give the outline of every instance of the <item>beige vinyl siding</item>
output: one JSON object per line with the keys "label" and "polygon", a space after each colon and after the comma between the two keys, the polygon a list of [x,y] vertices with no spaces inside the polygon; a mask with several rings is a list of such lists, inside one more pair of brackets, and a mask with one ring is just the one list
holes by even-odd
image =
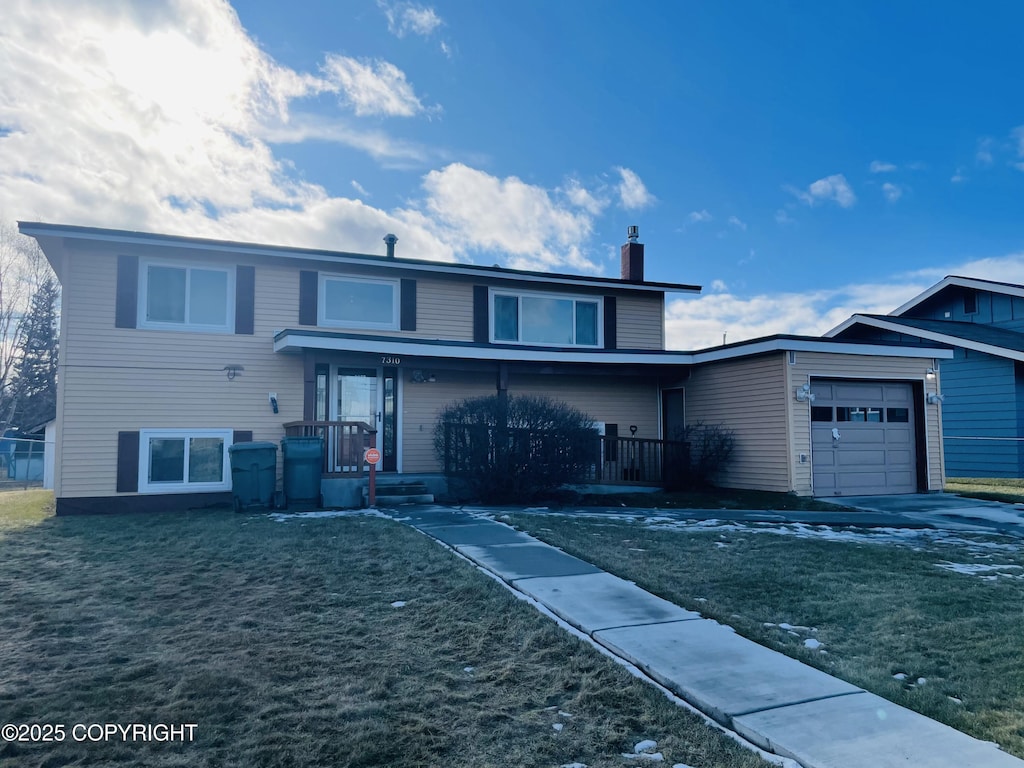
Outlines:
{"label": "beige vinyl siding", "polygon": [[410,380],[411,371],[403,370],[401,410],[402,460],[401,468],[404,473],[439,472],[441,468],[434,451],[433,442],[434,427],[440,410],[450,403],[464,399],[496,394],[497,377],[495,373],[479,372],[463,372],[452,370],[440,370],[436,372],[436,382],[416,384]]}
{"label": "beige vinyl siding", "polygon": [[656,439],[660,437],[660,412],[658,383],[652,378],[636,377],[552,375],[511,375],[509,383],[509,394],[543,396],[565,402],[584,412],[597,422],[618,424],[619,436],[629,437],[629,425],[637,425],[637,438]]}
{"label": "beige vinyl siding", "polygon": [[790,439],[787,418],[785,356],[782,352],[747,359],[708,364],[695,368],[685,386],[685,416],[688,426],[700,422],[710,425],[722,425],[734,431],[736,439],[734,453],[726,469],[717,479],[720,486],[786,492],[790,490],[789,443]]}
{"label": "beige vinyl siding", "polygon": [[[793,394],[797,388],[815,377],[923,382],[925,393],[937,392],[938,381],[928,381],[925,374],[928,368],[935,367],[931,358],[894,358],[878,356],[801,352],[795,352],[795,364],[787,365],[789,394],[791,401],[791,433],[793,437],[793,489],[800,495],[812,494],[812,472],[813,458],[810,441],[810,403],[797,403]],[[940,406],[926,404],[924,425],[927,456],[917,458],[928,463],[928,491],[942,491],[944,484],[944,469],[943,462]],[[802,453],[808,454],[811,461],[801,464],[798,457]]]}
{"label": "beige vinyl siding", "polygon": [[664,349],[664,294],[637,296],[622,296],[617,299],[617,347],[621,349]]}
{"label": "beige vinyl siding", "polygon": [[[298,275],[296,270],[262,263],[256,267],[256,314],[254,335],[114,328],[114,287],[116,283],[116,255],[76,253],[68,260],[62,322],[65,332],[62,342],[61,384],[62,449],[55,483],[59,497],[111,495],[116,487],[117,432],[147,428],[179,428],[253,430],[253,440],[280,440],[284,422],[302,419],[302,357],[274,354],[272,347],[273,330],[293,325],[297,314]],[[241,365],[246,369],[230,382],[223,369],[228,364]],[[273,415],[267,393],[278,392],[280,412]]]}

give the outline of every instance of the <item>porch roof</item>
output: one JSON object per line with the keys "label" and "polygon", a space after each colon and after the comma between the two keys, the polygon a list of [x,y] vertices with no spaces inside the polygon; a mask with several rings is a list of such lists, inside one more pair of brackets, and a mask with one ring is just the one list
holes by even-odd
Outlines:
{"label": "porch roof", "polygon": [[550,362],[664,366],[668,365],[683,366],[785,351],[797,351],[896,357],[950,358],[954,355],[949,349],[907,344],[885,344],[855,341],[839,341],[822,338],[778,335],[694,351],[623,349],[589,349],[501,344],[482,344],[474,342],[358,334],[312,329],[286,329],[276,332],[274,339],[274,352],[295,354],[310,350],[374,353],[387,355],[480,360],[503,362]]}

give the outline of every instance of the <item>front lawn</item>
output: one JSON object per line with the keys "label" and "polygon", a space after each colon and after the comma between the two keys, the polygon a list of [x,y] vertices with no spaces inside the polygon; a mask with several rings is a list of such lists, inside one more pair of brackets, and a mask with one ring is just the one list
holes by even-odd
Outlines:
{"label": "front lawn", "polygon": [[802,497],[787,493],[734,489],[707,488],[702,490],[686,491],[638,493],[624,493],[585,495],[573,500],[570,506],[590,507],[595,506],[618,506],[656,509],[749,510],[831,511],[848,510],[852,508],[808,497]]}
{"label": "front lawn", "polygon": [[520,513],[505,517],[511,524],[671,601],[729,625],[743,635],[981,739],[995,741],[1010,753],[1024,758],[1024,554],[1021,539],[927,531],[860,530],[840,531],[821,526],[718,523],[714,521],[672,521],[665,517],[631,520],[610,514],[571,515]]}
{"label": "front lawn", "polygon": [[947,478],[944,490],[964,497],[1020,504],[1024,502],[1024,480],[1018,479],[992,478]]}
{"label": "front lawn", "polygon": [[[668,764],[753,768],[767,764],[570,634],[446,549],[399,523],[367,516],[275,519],[222,512],[62,518],[47,516],[45,506],[14,512],[1,497],[0,523],[0,723],[63,724],[67,730],[63,743],[0,743],[0,765],[34,768],[83,765],[415,767],[426,766],[559,766],[572,763],[619,768],[636,741],[655,739]],[[192,742],[72,741],[72,725],[109,724],[196,724]]]}

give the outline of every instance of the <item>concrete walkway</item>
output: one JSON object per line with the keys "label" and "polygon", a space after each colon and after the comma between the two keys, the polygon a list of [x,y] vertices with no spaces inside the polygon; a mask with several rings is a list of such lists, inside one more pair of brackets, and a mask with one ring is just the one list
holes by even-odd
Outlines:
{"label": "concrete walkway", "polygon": [[731,628],[674,605],[588,563],[482,515],[434,505],[405,506],[389,514],[449,546],[541,604],[615,654],[627,660],[701,711],[765,750],[792,758],[807,768],[1024,768],[1024,762],[999,749],[736,635]]}

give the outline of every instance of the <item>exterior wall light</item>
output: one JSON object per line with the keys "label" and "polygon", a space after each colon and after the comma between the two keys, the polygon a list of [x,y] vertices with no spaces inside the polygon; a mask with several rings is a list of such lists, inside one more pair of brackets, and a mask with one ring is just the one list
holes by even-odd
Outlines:
{"label": "exterior wall light", "polygon": [[931,405],[936,405],[942,403],[944,400],[944,395],[936,393],[928,393],[926,397],[926,402]]}
{"label": "exterior wall light", "polygon": [[809,402],[813,403],[815,399],[815,395],[810,392],[810,385],[806,383],[795,390],[795,398],[797,402]]}

